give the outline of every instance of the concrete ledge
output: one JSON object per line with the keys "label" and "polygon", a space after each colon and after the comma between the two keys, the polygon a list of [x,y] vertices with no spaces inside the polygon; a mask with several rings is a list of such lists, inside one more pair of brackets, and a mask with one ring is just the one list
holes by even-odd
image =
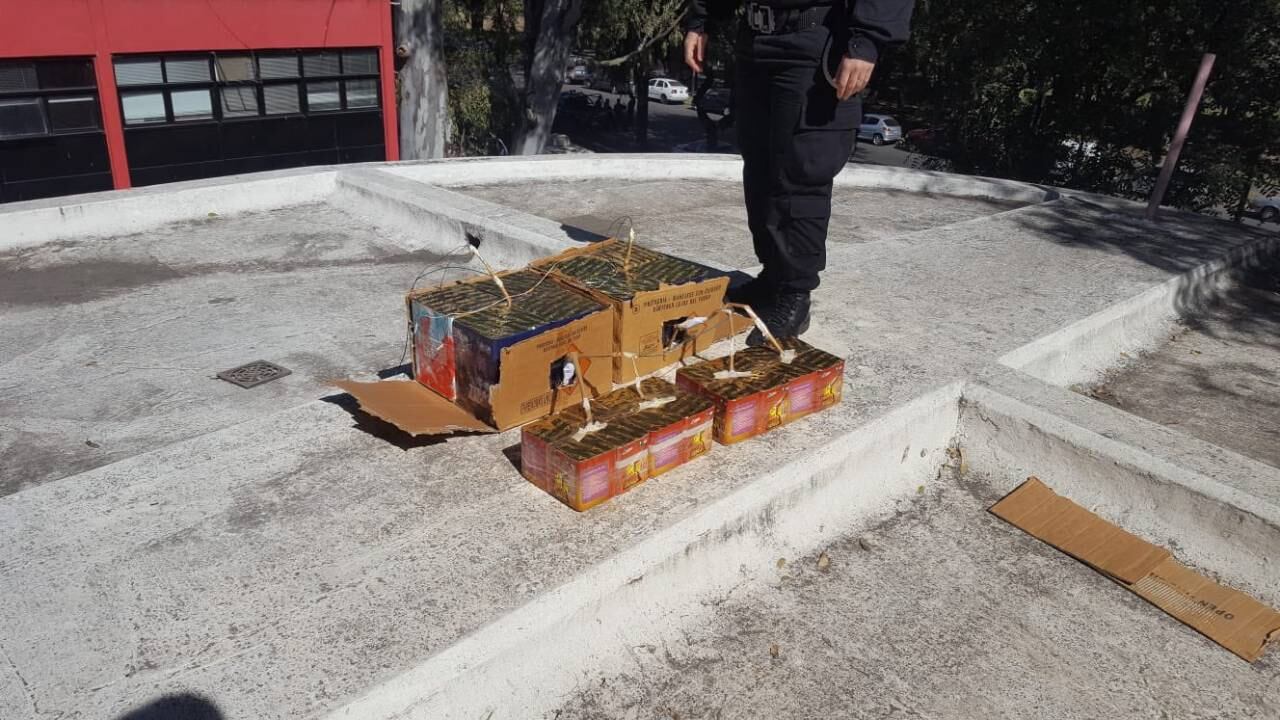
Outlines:
{"label": "concrete ledge", "polygon": [[310,168],[232,176],[124,190],[45,199],[2,205],[0,212],[0,252],[68,238],[91,238],[139,232],[173,222],[206,218],[210,213],[225,214],[269,209],[323,200],[334,188],[337,171],[331,168]]}
{"label": "concrete ledge", "polygon": [[456,252],[465,246],[469,234],[481,238],[480,251],[492,266],[502,268],[519,268],[531,261],[579,244],[568,229],[558,223],[521,212],[487,201],[371,169],[356,169],[338,174],[335,193],[328,199],[333,205],[399,238],[410,249],[425,249],[442,254]]}
{"label": "concrete ledge", "polygon": [[[1280,552],[1280,502],[1219,482],[1217,475],[1251,475],[1273,488],[1280,487],[1280,472],[1195,439],[1186,438],[1178,452],[1157,456],[1138,446],[1111,438],[1044,409],[978,385],[968,385],[963,393],[958,441],[968,466],[981,472],[1013,480],[1006,492],[1027,476],[1035,474],[1059,492],[1147,540],[1170,547],[1179,558],[1221,576],[1225,581],[1274,605],[1280,602],[1280,572],[1276,572],[1275,559]],[[1093,405],[1086,414],[1105,426],[1104,414],[1121,412],[1081,397]],[[1129,432],[1160,433],[1163,429],[1129,416]],[[1186,466],[1185,458],[1204,458],[1212,476]]]}
{"label": "concrete ledge", "polygon": [[495,622],[329,716],[333,718],[372,720],[383,718],[522,718],[538,716],[553,709],[583,678],[618,668],[626,659],[627,639],[654,638],[701,611],[708,598],[733,592],[736,587],[761,580],[752,573],[772,569],[775,559],[803,555],[858,524],[867,524],[890,513],[896,501],[916,494],[921,486],[935,482],[958,423],[959,384],[937,390],[830,442],[823,448],[765,475],[693,516],[641,542]]}
{"label": "concrete ledge", "polygon": [[[387,164],[384,171],[419,181],[442,186],[584,180],[625,177],[632,180],[701,179],[730,182],[741,182],[741,158],[735,155],[707,154],[609,154],[602,155],[515,156],[494,158],[473,158]],[[1021,182],[909,169],[849,163],[835,180],[836,186],[929,193],[944,195],[1038,203],[1058,198],[1061,194],[1056,190]]]}
{"label": "concrete ledge", "polygon": [[1236,273],[1257,264],[1280,251],[1280,239],[1268,237],[1233,248],[1222,257],[1169,280],[1001,356],[999,363],[1053,384],[1063,386],[1095,381],[1121,361],[1121,353],[1134,354],[1150,349],[1167,339],[1179,317],[1198,311],[1233,285]]}

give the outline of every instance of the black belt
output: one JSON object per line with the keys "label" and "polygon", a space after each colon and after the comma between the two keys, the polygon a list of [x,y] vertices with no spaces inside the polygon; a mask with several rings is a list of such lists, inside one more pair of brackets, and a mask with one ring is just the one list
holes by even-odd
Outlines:
{"label": "black belt", "polygon": [[777,34],[799,32],[823,25],[833,8],[833,4],[817,4],[804,8],[777,8],[757,2],[747,2],[744,20],[747,28],[757,34]]}

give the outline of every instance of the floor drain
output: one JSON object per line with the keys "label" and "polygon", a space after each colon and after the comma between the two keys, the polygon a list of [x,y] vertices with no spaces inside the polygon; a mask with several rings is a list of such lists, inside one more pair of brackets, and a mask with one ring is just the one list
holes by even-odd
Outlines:
{"label": "floor drain", "polygon": [[245,388],[251,388],[261,384],[275,380],[290,374],[291,370],[266,361],[261,360],[252,362],[218,373],[216,377]]}

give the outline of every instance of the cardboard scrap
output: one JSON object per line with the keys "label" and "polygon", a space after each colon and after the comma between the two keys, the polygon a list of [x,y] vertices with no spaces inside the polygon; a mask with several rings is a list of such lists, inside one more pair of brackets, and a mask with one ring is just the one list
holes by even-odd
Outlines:
{"label": "cardboard scrap", "polygon": [[1181,564],[1166,550],[1117,527],[1070,500],[1059,495],[1034,476],[989,509],[996,516],[1101,572],[1248,662],[1258,660],[1269,640],[1280,634],[1280,613],[1245,594],[1222,585]]}

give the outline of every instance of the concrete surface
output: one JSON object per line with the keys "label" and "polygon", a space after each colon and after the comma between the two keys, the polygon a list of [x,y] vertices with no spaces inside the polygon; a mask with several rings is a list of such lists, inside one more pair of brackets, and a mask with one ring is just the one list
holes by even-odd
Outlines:
{"label": "concrete surface", "polygon": [[1199,315],[1186,318],[1157,349],[1132,358],[1101,381],[1082,389],[1093,397],[1127,411],[1234,450],[1280,468],[1280,261],[1273,264],[1254,273],[1247,280]]}
{"label": "concrete surface", "polygon": [[[441,255],[408,249],[323,203],[174,224],[141,234],[57,242],[0,254],[0,428],[0,496],[311,400],[325,393],[328,379],[396,367],[402,362],[404,331],[402,295],[424,269],[439,262]],[[218,372],[260,358],[291,368],[293,375],[249,391],[214,378]]]}
{"label": "concrete surface", "polygon": [[[606,236],[624,233],[626,218],[637,228],[637,241],[692,259],[741,269],[757,265],[749,234],[745,234],[746,218],[740,183],[679,180],[630,181],[618,180],[460,186],[455,191],[547,217],[565,225]],[[849,188],[840,192],[833,202],[831,240],[843,243],[868,242],[1023,207],[1023,203],[977,198],[952,197],[894,191]]]}
{"label": "concrete surface", "polygon": [[987,513],[1007,483],[973,475],[953,479],[938,489],[905,501],[891,518],[860,532],[844,535],[817,552],[801,557],[786,557],[758,572],[772,576],[761,585],[709,600],[708,617],[670,640],[631,646],[629,671],[585,684],[554,716],[563,720],[619,718],[925,718],[967,720],[974,718],[1230,717],[1265,718],[1280,714],[1280,665],[1272,657],[1252,668],[1089,568]]}
{"label": "concrete surface", "polygon": [[[367,219],[335,190],[320,203],[169,225],[137,235],[66,239],[3,255],[5,311],[0,317],[0,487],[0,656],[0,718],[115,718],[171,692],[201,695],[226,718],[446,717],[487,706],[495,719],[559,706],[521,683],[533,648],[553,649],[539,633],[586,616],[610,620],[592,637],[607,637],[651,599],[661,599],[636,631],[697,626],[664,610],[702,604],[671,578],[725,579],[700,562],[726,556],[761,565],[779,547],[800,558],[810,543],[832,541],[878,508],[820,459],[844,457],[839,446],[878,452],[867,472],[908,462],[892,484],[871,487],[906,495],[939,467],[962,384],[990,384],[1086,428],[1098,426],[1148,461],[1135,465],[1202,513],[1152,520],[1153,529],[1176,521],[1192,553],[1211,560],[1222,548],[1203,537],[1234,537],[1248,561],[1229,569],[1242,583],[1267,592],[1275,519],[1268,475],[1251,472],[1236,454],[1177,453],[1178,434],[995,363],[1017,349],[1273,236],[1181,215],[1147,227],[1132,206],[1028,186],[873,168],[841,183],[839,203],[877,179],[893,190],[955,188],[961,197],[1053,200],[992,214],[965,201],[939,200],[944,217],[890,228],[839,227],[809,340],[847,358],[845,401],[836,408],[667,475],[584,515],[573,514],[517,476],[517,433],[415,440],[362,417],[321,384],[327,375],[363,375],[398,364],[403,334],[401,294],[429,257],[454,241],[465,206],[432,209],[401,184],[376,201],[448,219],[443,237],[416,237]],[[542,169],[557,184],[581,171],[642,208],[670,199],[661,182],[731,178],[736,166],[728,160],[619,159],[617,163],[576,158],[394,165],[384,172],[402,182],[450,176],[455,186],[507,177],[518,183]],[[527,231],[554,247],[576,240],[559,225],[512,210],[504,216],[473,212],[475,226],[498,245]],[[208,378],[214,371],[259,357],[294,367],[295,375],[248,392]],[[732,225],[737,195],[722,186],[706,196],[707,218],[688,221],[684,237],[747,235]],[[1106,499],[1121,512],[1141,518],[1148,506],[1128,493]],[[984,568],[958,544],[940,544],[958,568]],[[588,677],[545,671],[547,686],[572,688]],[[1046,638],[1072,627],[1069,618],[1044,614]],[[1249,534],[1223,532],[1253,502]],[[1093,650],[1112,668],[1129,655],[1106,644]],[[432,698],[412,680],[442,667]],[[1225,692],[1243,698],[1254,686],[1241,674]],[[1120,602],[1102,624],[1126,621],[1133,608]],[[1077,461],[1047,450],[1032,463]],[[599,648],[600,669],[626,660]],[[115,277],[110,288],[87,291],[84,282]],[[815,529],[805,518],[828,512],[834,520]],[[422,189],[437,204],[462,196]],[[618,178],[639,175],[633,193],[626,194]],[[990,663],[1020,663],[1016,647]],[[542,705],[510,705],[526,691]],[[623,570],[648,567],[645,583]],[[1113,359],[1135,347],[1117,342]]]}

